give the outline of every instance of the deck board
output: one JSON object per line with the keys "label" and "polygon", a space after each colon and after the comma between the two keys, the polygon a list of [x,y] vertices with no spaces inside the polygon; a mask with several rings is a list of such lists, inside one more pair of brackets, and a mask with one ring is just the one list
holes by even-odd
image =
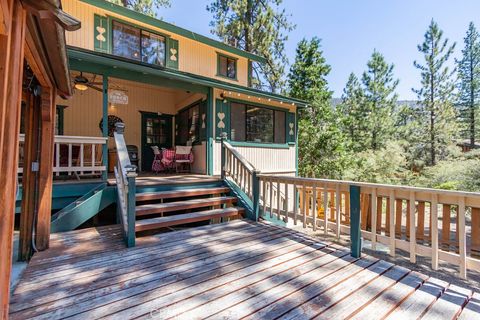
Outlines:
{"label": "deck board", "polygon": [[234,319],[313,318],[324,319],[341,318],[372,319],[376,318],[407,319],[423,315],[434,318],[440,315],[465,319],[480,318],[479,294],[368,256],[357,259],[350,257],[348,249],[328,242],[322,242],[286,228],[243,220],[188,229],[139,238],[136,247],[126,249],[123,244],[119,226],[95,228],[53,235],[52,249],[35,255],[11,298],[10,319],[63,319],[96,319],[101,317],[113,319],[143,318],[210,319]]}

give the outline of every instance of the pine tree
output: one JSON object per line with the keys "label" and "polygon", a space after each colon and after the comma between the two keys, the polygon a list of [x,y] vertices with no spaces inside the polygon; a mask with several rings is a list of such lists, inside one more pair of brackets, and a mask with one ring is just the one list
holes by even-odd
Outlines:
{"label": "pine tree", "polygon": [[375,50],[367,64],[367,71],[363,72],[362,81],[364,88],[364,100],[368,113],[364,119],[368,127],[369,133],[370,149],[377,150],[385,146],[386,142],[391,139],[394,129],[394,111],[398,97],[395,90],[399,82],[399,79],[394,79],[393,72],[394,64],[389,65],[381,54]]}
{"label": "pine tree", "polygon": [[479,106],[480,90],[480,36],[473,23],[471,21],[464,40],[464,48],[462,51],[462,60],[456,60],[459,78],[458,87],[459,92],[457,104],[460,112],[461,121],[465,123],[466,127],[465,137],[469,139],[472,146],[475,144],[477,134],[476,131],[476,115]]}
{"label": "pine tree", "polygon": [[354,73],[351,73],[348,79],[341,98],[341,103],[337,106],[337,110],[341,123],[341,128],[348,139],[350,149],[355,152],[361,151],[368,148],[367,136],[368,128],[367,123],[364,121],[368,114],[368,110],[366,108],[364,93],[358,78]]}
{"label": "pine tree", "polygon": [[332,178],[340,178],[345,167],[346,163],[344,140],[339,129],[338,120],[331,105],[332,92],[328,88],[326,77],[332,69],[326,62],[321,49],[321,41],[317,37],[309,41],[304,39],[297,45],[295,62],[291,67],[288,77],[289,91],[289,96],[307,101],[310,105],[301,114],[299,125],[299,163],[300,173],[305,176]]}
{"label": "pine tree", "polygon": [[425,61],[423,65],[415,60],[414,65],[421,73],[421,81],[422,87],[419,89],[413,89],[421,103],[418,111],[417,109],[417,118],[420,140],[416,143],[421,143],[426,147],[421,149],[428,151],[429,155],[424,155],[427,164],[432,165],[436,165],[438,156],[444,157],[446,152],[446,146],[452,142],[457,132],[457,127],[455,121],[455,111],[452,105],[453,94],[455,87],[452,79],[455,72],[450,70],[446,64],[454,50],[455,44],[449,46],[449,40],[443,37],[443,32],[439,27],[437,23],[432,20],[424,36],[424,42],[418,46],[419,52],[423,54]]}
{"label": "pine tree", "polygon": [[268,88],[271,92],[277,92],[284,88],[284,66],[289,64],[284,49],[285,43],[288,37],[285,33],[291,31],[295,26],[288,21],[288,15],[280,7],[282,0],[214,0],[207,8],[214,16],[211,24],[213,28],[212,33],[218,36],[226,43],[246,51],[265,57],[267,60],[267,64],[252,63],[252,85],[257,88],[262,89]]}
{"label": "pine tree", "polygon": [[125,7],[147,15],[155,17],[156,16],[155,9],[158,9],[162,7],[169,7],[171,4],[170,0],[107,0],[116,4],[121,5]]}

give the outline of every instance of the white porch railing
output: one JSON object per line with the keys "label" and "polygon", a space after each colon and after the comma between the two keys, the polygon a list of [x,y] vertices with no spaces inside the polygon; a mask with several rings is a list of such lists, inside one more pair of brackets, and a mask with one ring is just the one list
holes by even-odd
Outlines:
{"label": "white porch railing", "polygon": [[[57,177],[62,173],[79,176],[84,175],[99,175],[106,170],[106,165],[103,161],[103,147],[107,142],[107,138],[101,137],[67,136],[56,135],[54,139],[54,156],[53,171]],[[25,138],[24,134],[20,134],[20,149],[18,173],[23,173],[23,166],[24,144]]]}

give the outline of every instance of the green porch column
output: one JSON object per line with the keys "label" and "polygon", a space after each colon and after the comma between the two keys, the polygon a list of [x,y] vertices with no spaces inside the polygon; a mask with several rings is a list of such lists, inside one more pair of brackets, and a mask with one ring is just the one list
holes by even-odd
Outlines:
{"label": "green porch column", "polygon": [[207,95],[207,108],[206,117],[207,121],[206,126],[206,152],[207,160],[206,164],[207,168],[207,175],[214,175],[213,158],[213,154],[214,132],[213,134],[214,128],[214,119],[213,115],[214,111],[214,107],[213,103],[214,99],[213,87],[209,87]]}
{"label": "green porch column", "polygon": [[[102,96],[103,100],[102,117],[103,120],[102,125],[102,135],[108,139],[108,84],[108,76],[104,74],[103,77],[103,87]],[[102,159],[104,166],[105,164],[106,170],[102,174],[102,179],[107,181],[108,173],[108,141],[107,139],[107,143],[103,146],[102,155]]]}
{"label": "green porch column", "polygon": [[351,256],[355,258],[359,258],[361,254],[361,238],[360,215],[360,187],[352,185],[350,187],[350,229],[351,251]]}

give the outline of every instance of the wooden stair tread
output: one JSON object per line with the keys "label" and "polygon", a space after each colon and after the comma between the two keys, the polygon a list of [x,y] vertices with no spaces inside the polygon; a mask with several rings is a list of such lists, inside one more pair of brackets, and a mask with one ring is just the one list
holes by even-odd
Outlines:
{"label": "wooden stair tread", "polygon": [[154,204],[138,205],[136,208],[136,216],[141,216],[160,213],[171,212],[173,211],[191,209],[205,207],[218,205],[230,203],[235,203],[238,199],[235,197],[227,196],[222,197],[217,197],[197,199],[193,199],[182,201],[178,201],[166,203],[158,203]]}
{"label": "wooden stair tread", "polygon": [[182,190],[164,191],[156,192],[140,193],[136,195],[136,201],[143,201],[165,199],[181,198],[185,197],[205,195],[216,194],[227,193],[231,190],[227,187],[212,187],[208,188],[195,188]]}
{"label": "wooden stair tread", "polygon": [[136,221],[135,228],[136,232],[167,227],[172,226],[208,220],[215,218],[217,218],[233,216],[244,213],[245,209],[240,207],[229,207],[231,208],[216,209],[191,213],[176,215],[165,217],[160,217],[140,220]]}

